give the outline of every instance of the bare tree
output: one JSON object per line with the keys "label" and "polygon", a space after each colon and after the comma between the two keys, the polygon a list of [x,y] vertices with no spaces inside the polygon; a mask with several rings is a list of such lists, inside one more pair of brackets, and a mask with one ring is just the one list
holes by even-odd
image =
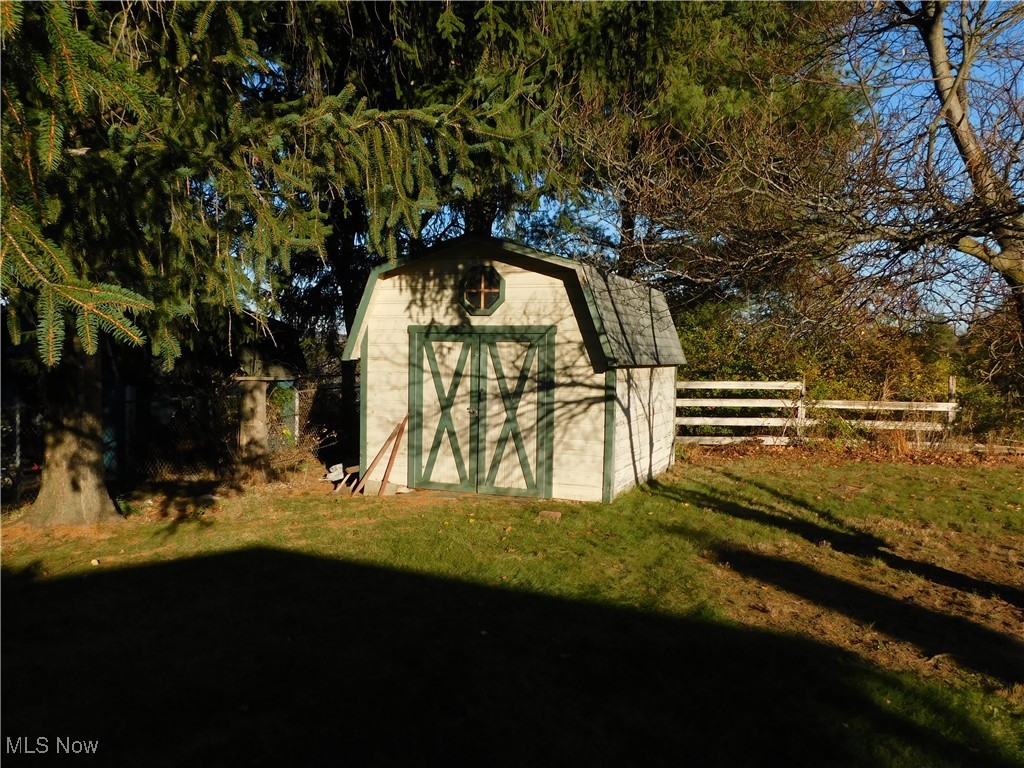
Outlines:
{"label": "bare tree", "polygon": [[[572,109],[559,127],[575,171],[592,192],[577,209],[588,252],[604,252],[621,273],[654,281],[681,296],[748,297],[765,322],[781,322],[796,335],[851,333],[852,327],[873,323],[916,331],[931,321],[954,321],[959,330],[1000,313],[1017,320],[1017,342],[1008,346],[1004,333],[995,349],[1024,357],[1024,157],[1024,5],[980,2],[907,2],[827,5],[828,14],[799,18],[799,36],[772,50],[737,29],[729,37],[728,57],[700,62],[701,50],[720,51],[708,40],[681,55],[686,76],[660,60],[653,73],[672,72],[663,82],[692,89],[704,99],[691,99],[691,90],[656,89],[657,101],[581,75]],[[727,83],[743,99],[716,101],[714,83]]]}
{"label": "bare tree", "polygon": [[[584,191],[562,210],[546,245],[560,251],[606,255],[610,266],[622,275],[655,281],[668,290],[681,287],[688,295],[720,292],[741,285],[765,285],[810,256],[838,250],[809,236],[808,222],[815,198],[845,196],[846,166],[858,104],[855,95],[837,88],[841,75],[825,52],[836,43],[823,33],[843,27],[856,6],[769,4],[746,6],[686,4],[651,7],[639,5],[623,16],[612,4],[586,17],[600,27],[600,38],[622,39],[621,45],[609,46],[607,59],[589,57],[562,94],[568,105],[555,113],[561,147],[555,168],[571,179],[564,185]],[[636,54],[623,64],[623,49]],[[567,231],[561,224],[567,219],[576,225]]]}
{"label": "bare tree", "polygon": [[[992,346],[992,371],[1020,370],[1009,359],[1024,354],[1024,4],[942,1],[876,3],[850,18],[823,48],[835,66],[795,73],[808,80],[842,68],[845,81],[837,85],[860,101],[859,122],[849,131],[817,132],[779,122],[768,111],[732,128],[714,156],[718,164],[703,185],[688,185],[685,205],[663,220],[686,235],[675,240],[678,273],[712,281],[731,272],[744,278],[765,274],[768,293],[778,289],[800,294],[788,303],[787,321],[798,332],[801,320],[839,330],[862,319],[886,317],[899,322],[941,317],[957,323],[1000,328],[999,344]],[[1016,331],[1009,337],[1006,318],[1015,319]]]}
{"label": "bare tree", "polygon": [[878,3],[849,23],[844,54],[855,87],[866,101],[863,148],[854,156],[848,196],[827,201],[831,220],[856,244],[847,256],[857,274],[919,288],[934,307],[966,321],[1008,302],[1024,324],[1024,18],[1024,4],[938,1]]}

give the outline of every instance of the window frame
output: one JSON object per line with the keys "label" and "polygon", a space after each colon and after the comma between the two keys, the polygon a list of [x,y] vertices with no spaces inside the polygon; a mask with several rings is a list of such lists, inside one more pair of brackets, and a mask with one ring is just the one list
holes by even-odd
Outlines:
{"label": "window frame", "polygon": [[[478,264],[469,267],[461,274],[457,286],[457,296],[459,305],[469,314],[475,316],[490,316],[503,304],[505,297],[505,279],[497,269],[491,264]],[[492,304],[484,309],[474,306],[467,298],[468,293],[474,291],[484,295],[497,289],[497,295]],[[497,288],[485,289],[482,284],[478,287],[471,286],[470,282],[477,274],[481,276],[491,273],[497,279]]]}

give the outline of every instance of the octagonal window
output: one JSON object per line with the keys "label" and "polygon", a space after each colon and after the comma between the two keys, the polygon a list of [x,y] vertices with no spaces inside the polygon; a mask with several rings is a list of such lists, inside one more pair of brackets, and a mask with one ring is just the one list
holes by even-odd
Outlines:
{"label": "octagonal window", "polygon": [[504,297],[504,282],[500,275],[492,266],[485,265],[472,267],[465,272],[459,284],[459,291],[460,301],[464,308],[472,314],[481,315],[488,315],[497,309]]}

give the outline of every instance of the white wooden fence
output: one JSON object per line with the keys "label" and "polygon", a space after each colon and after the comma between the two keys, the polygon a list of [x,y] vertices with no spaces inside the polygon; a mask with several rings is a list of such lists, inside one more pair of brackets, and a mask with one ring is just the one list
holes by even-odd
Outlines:
{"label": "white wooden fence", "polygon": [[774,411],[774,415],[754,416],[732,416],[715,414],[710,416],[677,416],[675,420],[677,431],[679,427],[740,427],[769,428],[782,431],[781,435],[714,436],[710,435],[677,436],[678,443],[711,445],[753,440],[768,444],[788,444],[794,436],[803,436],[805,428],[822,424],[822,419],[807,416],[817,411],[848,411],[870,413],[875,415],[900,413],[919,414],[935,413],[943,415],[936,421],[897,419],[893,417],[862,419],[847,417],[838,419],[849,425],[871,431],[909,431],[918,434],[944,432],[954,422],[958,406],[952,399],[955,392],[955,379],[950,379],[950,402],[934,402],[823,400],[808,400],[803,382],[781,381],[695,381],[677,382],[677,394],[710,390],[726,391],[779,392],[783,394],[771,397],[677,397],[676,408],[749,409]]}

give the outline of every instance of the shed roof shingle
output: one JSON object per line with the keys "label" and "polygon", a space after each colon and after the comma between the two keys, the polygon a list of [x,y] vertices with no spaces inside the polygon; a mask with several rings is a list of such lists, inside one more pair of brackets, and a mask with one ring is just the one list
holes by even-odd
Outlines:
{"label": "shed roof shingle", "polygon": [[591,266],[581,265],[577,269],[588,286],[610,348],[608,354],[610,367],[648,367],[686,364],[685,357],[664,294],[660,291],[643,284],[614,275],[606,274]]}

